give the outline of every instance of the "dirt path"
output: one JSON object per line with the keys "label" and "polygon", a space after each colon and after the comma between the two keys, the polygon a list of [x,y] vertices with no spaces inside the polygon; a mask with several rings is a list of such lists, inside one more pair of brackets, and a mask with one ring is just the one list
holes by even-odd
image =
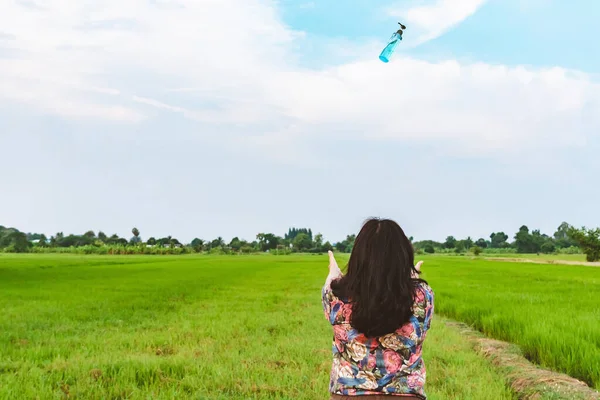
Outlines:
{"label": "dirt path", "polygon": [[447,325],[459,330],[466,340],[472,343],[476,351],[488,359],[505,374],[512,389],[520,400],[600,400],[600,393],[578,380],[567,375],[540,368],[523,357],[518,347],[509,343],[487,338],[479,332],[460,322],[448,321]]}
{"label": "dirt path", "polygon": [[600,267],[600,262],[571,261],[569,260],[556,260],[538,259],[538,260],[522,258],[514,258],[492,257],[484,257],[485,260],[495,261],[514,262],[530,263],[539,264],[546,264],[569,265],[576,265],[594,267]]}

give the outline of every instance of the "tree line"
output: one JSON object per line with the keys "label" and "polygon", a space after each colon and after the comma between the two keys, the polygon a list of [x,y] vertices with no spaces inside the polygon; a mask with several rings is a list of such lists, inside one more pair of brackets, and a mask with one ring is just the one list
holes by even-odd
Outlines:
{"label": "tree line", "polygon": [[521,226],[512,239],[504,232],[492,232],[488,239],[480,238],[475,240],[470,237],[461,240],[449,235],[443,243],[430,240],[419,241],[412,243],[417,250],[427,253],[436,253],[452,252],[460,254],[470,252],[478,255],[483,252],[494,253],[542,254],[565,253],[585,253],[588,261],[600,261],[600,229],[576,228],[563,221],[552,236],[543,233],[539,230],[531,230],[525,225]]}
{"label": "tree line", "polygon": [[[334,243],[325,240],[321,233],[314,234],[311,228],[291,228],[282,236],[271,233],[258,233],[255,239],[250,241],[235,237],[228,242],[221,237],[211,240],[196,238],[185,244],[172,236],[143,239],[137,227],[132,229],[132,235],[128,240],[115,234],[109,236],[102,232],[87,231],[81,235],[58,233],[49,237],[38,233],[25,233],[13,228],[0,227],[0,251],[17,253],[32,252],[70,252],[88,254],[181,254],[198,253],[221,254],[245,254],[261,252],[267,252],[275,254],[304,253],[321,253],[332,250],[342,253],[350,253],[357,235],[347,235],[345,239]],[[506,252],[523,253],[585,253],[588,261],[600,261],[600,229],[576,228],[563,221],[551,237],[536,230],[530,230],[526,225],[522,226],[511,240],[505,232],[493,232],[488,239],[482,238],[474,240],[470,237],[459,239],[449,235],[444,242],[429,240],[414,241],[412,237],[410,239],[417,253],[452,253],[463,254],[469,252],[479,255],[483,252],[494,253]]]}
{"label": "tree line", "polygon": [[138,228],[133,228],[131,237],[127,239],[115,234],[109,236],[100,230],[97,234],[92,230],[79,235],[60,232],[48,237],[44,234],[36,233],[24,233],[15,228],[7,228],[0,225],[0,251],[12,253],[24,253],[28,252],[43,253],[55,253],[69,252],[89,254],[173,254],[204,253],[219,254],[269,252],[277,254],[287,254],[295,252],[321,253],[333,250],[343,253],[350,252],[354,243],[355,235],[349,235],[343,240],[333,244],[324,240],[323,235],[319,233],[313,235],[311,228],[291,228],[282,236],[271,233],[258,233],[255,239],[250,241],[235,237],[228,242],[221,237],[212,240],[194,239],[189,243],[183,243],[173,236],[161,237],[150,237],[144,241]]}

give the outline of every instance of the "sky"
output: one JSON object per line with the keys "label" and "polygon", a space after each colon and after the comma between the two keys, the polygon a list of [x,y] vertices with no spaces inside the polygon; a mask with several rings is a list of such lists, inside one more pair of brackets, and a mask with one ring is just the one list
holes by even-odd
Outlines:
{"label": "sky", "polygon": [[[579,0],[394,0],[350,0],[345,2],[281,0],[0,0],[0,225],[41,233],[82,233],[90,229],[129,237],[135,225],[144,238],[172,235],[182,240],[238,237],[253,240],[258,232],[285,233],[289,227],[309,227],[334,243],[359,230],[364,219],[373,216],[393,218],[415,239],[480,238],[502,230],[512,237],[522,224],[551,234],[563,220],[577,226],[600,227],[600,54],[597,50],[599,2]],[[388,65],[377,58],[400,20],[407,26],[404,39]]]}

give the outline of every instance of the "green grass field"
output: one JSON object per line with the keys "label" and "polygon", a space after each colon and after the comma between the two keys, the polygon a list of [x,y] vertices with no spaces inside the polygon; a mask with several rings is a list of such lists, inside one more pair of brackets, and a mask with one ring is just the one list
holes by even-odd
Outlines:
{"label": "green grass field", "polygon": [[429,257],[424,266],[431,285],[435,288],[438,299],[437,311],[455,319],[469,323],[489,336],[519,345],[527,358],[540,365],[567,374],[584,381],[593,387],[600,388],[600,268],[595,267],[549,264],[536,264],[465,259],[449,257]]}
{"label": "green grass field", "polygon": [[586,256],[583,254],[509,254],[505,254],[501,253],[497,254],[490,254],[482,253],[480,258],[496,258],[519,259],[525,259],[534,261],[547,262],[553,261],[558,262],[558,261],[581,262],[586,262]]}
{"label": "green grass field", "polygon": [[[112,257],[53,255],[0,256],[0,399],[25,398],[136,399],[161,398],[232,399],[326,399],[332,334],[320,307],[320,288],[327,273],[327,256],[167,257]],[[444,325],[439,312],[473,323],[491,335],[520,344],[533,359],[586,379],[598,386],[600,365],[599,303],[600,268],[506,263],[447,257],[427,257],[423,268],[436,293],[436,315],[425,348],[430,399],[513,399],[503,377],[484,359],[477,355],[458,332]]]}
{"label": "green grass field", "polygon": [[[326,399],[330,361],[331,333],[320,307],[320,287],[328,270],[325,257],[149,257],[1,256],[0,261],[0,385],[0,398],[66,398],[109,398],[286,399]],[[512,399],[502,377],[455,332],[445,326],[438,317],[434,323],[425,354],[429,373],[428,390],[432,399]]]}

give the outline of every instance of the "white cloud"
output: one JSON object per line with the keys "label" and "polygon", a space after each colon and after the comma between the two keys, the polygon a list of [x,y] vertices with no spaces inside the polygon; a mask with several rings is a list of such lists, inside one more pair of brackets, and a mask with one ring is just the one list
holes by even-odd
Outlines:
{"label": "white cloud", "polygon": [[[598,110],[599,88],[586,75],[555,68],[538,70],[481,64],[463,65],[455,61],[432,63],[397,55],[391,64],[363,57],[354,62],[321,70],[299,68],[294,61],[294,38],[300,34],[283,25],[272,2],[227,0],[179,1],[113,0],[102,2],[46,1],[44,9],[25,7],[10,1],[0,17],[1,24],[23,56],[0,63],[0,88],[5,100],[24,102],[63,116],[103,118],[135,122],[171,111],[200,123],[232,125],[232,130],[257,137],[263,134],[269,137],[270,149],[276,142],[289,147],[294,141],[313,140],[322,136],[380,140],[436,141],[459,151],[508,151],[585,143],[585,137],[598,122],[593,113],[581,114],[583,108]],[[430,35],[437,34],[473,13],[484,1],[474,0],[451,5],[448,1],[409,9],[407,14]],[[277,135],[290,137],[275,140]]]}
{"label": "white cloud", "polygon": [[[280,51],[280,45],[289,44],[295,35],[279,22],[271,4],[255,0],[240,2],[234,0],[170,1],[152,2],[141,0],[110,0],[99,3],[90,1],[47,1],[42,9],[6,0],[2,0],[0,22],[5,36],[13,38],[11,48],[19,50],[23,56],[0,63],[0,85],[3,95],[13,100],[25,100],[46,109],[48,99],[44,95],[37,101],[36,90],[53,97],[57,113],[63,114],[60,109],[62,103],[68,104],[73,87],[85,92],[89,86],[101,87],[110,82],[118,82],[122,93],[139,94],[138,89],[143,91],[156,88],[160,91],[173,84],[207,87],[233,97],[254,96],[256,79],[265,80],[274,68],[285,63],[285,51]],[[91,95],[87,100],[88,106],[102,108]],[[107,110],[105,117],[120,117]],[[67,105],[64,115],[71,114]],[[130,113],[135,114],[133,103]]]}
{"label": "white cloud", "polygon": [[479,8],[485,4],[487,0],[437,0],[425,5],[417,5],[413,2],[406,2],[388,9],[388,15],[399,18],[407,27],[407,31],[411,36],[415,36],[416,40],[411,40],[412,46],[437,38],[475,13]]}

